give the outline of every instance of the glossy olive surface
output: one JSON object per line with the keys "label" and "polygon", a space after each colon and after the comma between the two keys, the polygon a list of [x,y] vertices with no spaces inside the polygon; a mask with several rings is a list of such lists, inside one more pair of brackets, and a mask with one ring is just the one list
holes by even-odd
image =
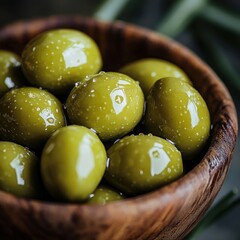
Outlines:
{"label": "glossy olive surface", "polygon": [[152,58],[146,58],[138,60],[129,63],[120,69],[119,71],[133,78],[134,80],[139,81],[140,85],[146,97],[150,89],[154,84],[155,82],[161,78],[166,77],[175,77],[187,82],[191,84],[190,80],[184,71],[174,64],[165,60]]}
{"label": "glossy olive surface", "polygon": [[12,88],[18,87],[22,85],[23,83],[23,76],[21,70],[21,60],[19,56],[12,52],[3,50],[0,50],[0,97],[1,97],[8,91]]}
{"label": "glossy olive surface", "polygon": [[10,142],[0,141],[0,190],[8,192],[20,197],[35,198],[39,197],[41,192],[40,175],[39,164],[39,160],[32,152],[20,145]]}
{"label": "glossy olive surface", "polygon": [[86,82],[75,87],[70,94],[67,100],[66,106],[69,119],[72,124],[82,125],[94,129],[102,140],[108,140],[115,139],[131,131],[138,123],[142,118],[144,106],[144,97],[141,89],[136,81],[124,74],[113,72],[100,72],[99,74],[93,75],[87,78]]}
{"label": "glossy olive surface", "polygon": [[37,150],[55,130],[65,125],[65,118],[62,106],[58,99],[48,92],[37,88],[29,87],[22,87],[24,88],[13,89],[6,93],[0,100],[0,138],[3,140],[12,141]]}
{"label": "glossy olive surface", "polygon": [[22,54],[22,63],[23,71],[30,83],[35,86],[42,87],[56,94],[68,94],[76,82],[81,80],[88,75],[97,73],[102,68],[102,59],[97,45],[89,36],[79,31],[71,29],[56,29],[54,30],[50,30],[39,35],[32,39],[25,47]]}
{"label": "glossy olive surface", "polygon": [[183,172],[183,167],[181,154],[174,145],[167,141],[158,137],[149,135],[130,135],[132,136],[127,136],[117,142],[107,151],[108,159],[105,177],[110,184],[126,194],[138,194],[150,191],[173,181],[181,176]]}
{"label": "glossy olive surface", "polygon": [[95,190],[102,178],[105,170],[107,157],[104,146],[96,134],[87,128],[82,126],[71,125],[62,128],[53,133],[44,147],[41,158],[41,171],[44,183],[49,193],[56,199],[70,201],[81,201],[88,198],[89,195]]}
{"label": "glossy olive surface", "polygon": [[123,194],[122,194],[118,191],[104,184],[100,184],[96,189],[89,197],[89,198],[86,203],[93,204],[98,204],[103,205],[107,203],[120,200],[125,198],[124,197]]}
{"label": "glossy olive surface", "polygon": [[206,103],[197,90],[185,82],[170,78],[165,78],[156,82],[150,92],[147,99],[147,106],[145,120],[145,126],[151,133],[170,140],[175,143],[177,148],[181,151],[184,159],[192,159],[201,151],[208,139],[210,132],[210,115]]}

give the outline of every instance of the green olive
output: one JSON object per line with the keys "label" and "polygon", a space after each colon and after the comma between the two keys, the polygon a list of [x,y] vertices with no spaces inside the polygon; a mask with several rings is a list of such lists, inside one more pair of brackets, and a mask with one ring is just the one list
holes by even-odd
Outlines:
{"label": "green olive", "polygon": [[0,97],[2,96],[8,91],[12,88],[18,87],[22,85],[23,85],[23,76],[21,70],[21,62],[20,57],[15,54],[15,53],[3,50],[0,50]]}
{"label": "green olive", "polygon": [[166,77],[176,77],[181,79],[191,84],[190,80],[184,71],[174,64],[170,62],[160,59],[149,58],[145,58],[145,59],[136,60],[136,61],[129,63],[120,69],[119,72],[123,73],[133,78],[134,80],[139,81],[140,85],[146,97],[150,89],[154,84],[155,82],[161,78]]}
{"label": "green olive", "polygon": [[71,125],[62,128],[53,133],[44,147],[41,158],[41,171],[44,184],[49,193],[55,198],[60,200],[75,201],[81,201],[87,199],[91,193],[95,190],[102,178],[105,170],[107,157],[104,146],[96,134],[89,129],[82,126]]}
{"label": "green olive", "polygon": [[71,29],[57,29],[51,30],[38,35],[29,42],[24,49],[22,55],[22,65],[23,71],[30,83],[35,86],[42,87],[57,95],[68,94],[76,82],[80,81],[88,75],[97,73],[102,68],[102,59],[98,47],[92,38],[82,32]]}
{"label": "green olive", "polygon": [[93,75],[88,78],[85,83],[75,87],[70,94],[66,103],[67,114],[69,119],[72,124],[82,125],[94,129],[102,140],[112,140],[124,135],[133,129],[138,123],[142,117],[144,106],[144,97],[141,89],[138,83],[126,75],[114,72],[100,72],[99,74]]}
{"label": "green olive", "polygon": [[147,100],[147,106],[145,120],[145,125],[149,132],[155,135],[171,140],[182,153],[184,159],[192,159],[202,150],[208,139],[210,131],[210,115],[205,101],[197,90],[185,82],[170,78],[165,78],[156,82],[150,91]]}
{"label": "green olive", "polygon": [[39,149],[53,132],[59,128],[65,126],[65,119],[62,106],[56,97],[44,90],[31,87],[22,87],[24,88],[13,89],[6,93],[0,100],[0,136],[2,140],[15,142],[21,145],[35,149]]}
{"label": "green olive", "polygon": [[183,167],[181,154],[174,145],[167,141],[158,137],[149,135],[131,135],[124,138],[117,142],[107,151],[108,157],[107,167],[106,169],[105,178],[110,184],[124,193],[133,195],[148,192],[173,181],[181,176],[183,172]]}
{"label": "green olive", "polygon": [[103,205],[110,202],[117,201],[125,198],[124,197],[119,191],[118,191],[106,185],[100,184],[96,189],[89,197],[89,198],[86,203],[94,204],[98,204]]}
{"label": "green olive", "polygon": [[35,198],[39,198],[42,191],[41,186],[39,160],[32,152],[20,145],[16,144],[12,142],[8,142],[0,141],[0,189],[4,191],[8,192],[20,197]]}

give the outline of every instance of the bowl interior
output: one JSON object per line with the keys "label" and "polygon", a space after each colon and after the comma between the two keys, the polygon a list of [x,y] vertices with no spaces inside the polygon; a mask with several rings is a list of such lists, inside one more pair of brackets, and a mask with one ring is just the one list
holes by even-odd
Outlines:
{"label": "bowl interior", "polygon": [[45,19],[39,19],[11,24],[0,30],[0,48],[11,50],[19,54],[27,42],[38,33],[53,28],[72,28],[81,30],[91,36],[97,43],[102,53],[104,65],[103,70],[108,71],[115,71],[128,62],[141,58],[152,57],[165,59],[177,65],[187,73],[194,85],[204,98],[210,111],[212,122],[212,132],[210,141],[205,154],[199,163],[181,179],[153,192],[138,197],[109,204],[105,206],[91,206],[75,204],[61,204],[21,199],[0,191],[0,227],[5,235],[13,238],[15,233],[22,239],[110,239],[181,239],[193,228],[211,204],[222,185],[229,166],[237,135],[237,120],[235,108],[232,99],[224,85],[210,68],[189,50],[174,41],[145,29],[140,28],[133,25],[128,25],[121,22],[109,23],[101,22],[77,16],[56,16]]}

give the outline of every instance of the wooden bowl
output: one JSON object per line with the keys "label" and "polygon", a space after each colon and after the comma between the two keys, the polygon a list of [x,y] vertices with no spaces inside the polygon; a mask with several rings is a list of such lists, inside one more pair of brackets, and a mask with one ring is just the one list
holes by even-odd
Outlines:
{"label": "wooden bowl", "polygon": [[100,22],[92,19],[88,19],[77,16],[58,16],[47,18],[15,23],[7,26],[0,31],[0,48],[9,49],[20,54],[25,44],[38,33],[53,28],[74,28],[85,32],[95,39],[101,50],[106,70],[116,70],[126,62],[145,57],[155,57],[165,59],[178,65],[188,74],[194,85],[203,96],[210,110],[213,128],[210,141],[203,158],[184,176],[171,184],[150,193],[121,201],[111,203],[104,206],[73,204],[65,204],[22,199],[0,191],[0,230],[2,239],[39,239],[43,240],[54,239],[115,240],[183,239],[198,222],[214,200],[222,185],[229,166],[237,135],[237,120],[235,108],[232,99],[224,85],[210,68],[196,56],[183,46],[171,40],[145,29],[119,22],[111,23]]}

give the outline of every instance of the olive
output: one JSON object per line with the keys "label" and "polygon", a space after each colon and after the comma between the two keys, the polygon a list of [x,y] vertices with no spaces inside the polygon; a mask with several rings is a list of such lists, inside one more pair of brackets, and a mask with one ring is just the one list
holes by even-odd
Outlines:
{"label": "olive", "polygon": [[87,203],[94,204],[98,204],[103,205],[107,203],[120,200],[125,198],[124,197],[123,194],[122,194],[118,191],[110,187],[105,184],[100,184],[96,189],[89,197],[89,199],[85,202]]}
{"label": "olive", "polygon": [[0,50],[0,97],[1,97],[8,91],[12,88],[18,87],[22,85],[23,83],[23,76],[21,70],[21,61],[19,56],[12,52],[4,50]]}
{"label": "olive", "polygon": [[148,131],[155,135],[171,140],[182,153],[183,159],[193,159],[203,148],[209,137],[210,129],[210,116],[208,108],[203,98],[197,90],[185,82],[170,78],[164,78],[157,81],[151,89],[147,98],[147,104],[144,124]]}
{"label": "olive", "polygon": [[65,118],[62,106],[58,99],[48,92],[47,91],[31,87],[23,87],[21,88],[13,89],[6,93],[0,100],[0,136],[2,140],[15,142],[21,145],[32,148],[36,150],[40,148],[51,134],[52,133],[59,128],[65,126]]}
{"label": "olive", "polygon": [[57,130],[50,137],[44,147],[41,158],[41,172],[44,184],[49,193],[56,199],[60,200],[75,201],[81,201],[87,199],[91,193],[95,190],[102,178],[105,170],[107,157],[104,146],[96,134],[89,129],[82,126],[70,125]]}
{"label": "olive", "polygon": [[136,81],[126,75],[114,72],[101,72],[98,74],[88,77],[84,84],[80,84],[73,89],[68,98],[66,104],[66,108],[69,121],[73,124],[82,125],[94,129],[103,141],[115,139],[126,134],[136,126],[142,117],[144,106],[144,97],[141,89]]}
{"label": "olive", "polygon": [[102,68],[102,59],[98,47],[94,41],[94,40],[84,33],[77,30],[69,29],[54,29],[41,33],[31,40],[25,47],[22,53],[22,65],[23,71],[29,81],[32,85],[44,88],[55,94],[61,95],[68,94],[76,82],[80,81],[88,75],[97,73]]}
{"label": "olive", "polygon": [[183,167],[181,154],[175,146],[169,142],[161,138],[150,135],[131,135],[123,138],[117,142],[107,151],[108,157],[107,165],[105,174],[105,178],[112,186],[126,194],[134,195],[148,192],[173,181],[181,176],[183,172]]}
{"label": "olive", "polygon": [[41,183],[39,167],[39,160],[34,153],[20,145],[10,142],[0,141],[0,189],[4,191],[8,192],[20,197],[33,198],[39,198],[42,191],[41,187]]}
{"label": "olive", "polygon": [[119,71],[120,72],[125,74],[131,77],[137,81],[139,81],[140,85],[143,90],[145,96],[147,96],[148,92],[155,82],[161,78],[166,77],[176,77],[181,79],[191,84],[190,80],[184,71],[174,64],[165,60],[152,58],[146,58],[138,60],[129,63],[122,67]]}

